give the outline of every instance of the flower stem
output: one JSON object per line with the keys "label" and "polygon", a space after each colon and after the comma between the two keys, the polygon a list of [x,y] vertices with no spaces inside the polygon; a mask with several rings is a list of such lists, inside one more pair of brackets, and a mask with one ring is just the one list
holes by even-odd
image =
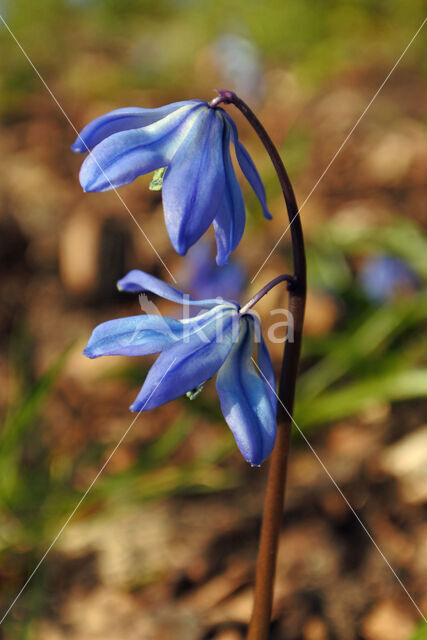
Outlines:
{"label": "flower stem", "polygon": [[239,109],[252,126],[264,145],[274,165],[284,196],[289,220],[292,243],[294,272],[292,286],[288,286],[289,294],[289,311],[293,314],[294,326],[294,342],[287,341],[285,345],[279,384],[278,427],[275,446],[271,455],[256,571],[254,602],[252,615],[248,631],[247,640],[268,640],[270,625],[278,544],[283,512],[286,475],[292,425],[292,417],[296,382],[301,346],[306,294],[306,265],[303,233],[298,208],[292,186],[280,156],[271,139],[261,123],[245,102],[232,92],[221,89],[213,107],[222,102],[232,104]]}
{"label": "flower stem", "polygon": [[286,274],[283,274],[278,276],[272,280],[263,287],[240,309],[239,313],[244,314],[251,308],[263,297],[273,288],[282,282],[286,280],[288,291],[294,286],[295,281],[294,277]]}

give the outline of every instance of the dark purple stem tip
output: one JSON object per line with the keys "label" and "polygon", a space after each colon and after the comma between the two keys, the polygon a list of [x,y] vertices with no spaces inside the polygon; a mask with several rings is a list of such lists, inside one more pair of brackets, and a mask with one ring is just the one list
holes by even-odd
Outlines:
{"label": "dark purple stem tip", "polygon": [[235,94],[233,91],[222,89],[216,89],[218,96],[208,103],[210,108],[216,108],[219,104],[224,103],[229,104],[227,103],[232,103],[235,96]]}

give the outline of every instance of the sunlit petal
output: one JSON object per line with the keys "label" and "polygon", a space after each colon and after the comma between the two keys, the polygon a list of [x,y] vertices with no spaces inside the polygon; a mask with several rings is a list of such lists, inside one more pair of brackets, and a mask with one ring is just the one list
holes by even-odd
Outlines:
{"label": "sunlit petal", "polygon": [[252,356],[254,348],[254,332],[251,318],[245,315],[242,319],[242,326],[238,341],[233,347],[227,359],[218,373],[216,386],[223,414],[235,438],[238,447],[245,459],[253,465],[259,465],[266,459],[273,449],[276,435],[276,417],[265,382],[257,373],[252,361]]}

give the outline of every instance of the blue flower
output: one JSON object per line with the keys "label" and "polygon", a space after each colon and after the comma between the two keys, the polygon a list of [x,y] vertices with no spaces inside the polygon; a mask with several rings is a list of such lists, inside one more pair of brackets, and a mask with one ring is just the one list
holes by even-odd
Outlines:
{"label": "blue flower", "polygon": [[[253,465],[258,465],[268,457],[274,445],[276,433],[276,410],[275,379],[272,363],[262,336],[259,319],[250,313],[241,314],[237,303],[217,299],[196,300],[151,275],[134,270],[117,283],[120,290],[132,292],[149,291],[173,302],[201,306],[206,310],[196,317],[180,320],[159,315],[141,315],[107,321],[95,328],[84,352],[90,359],[105,355],[120,355],[137,356],[160,353],[150,370],[135,401],[130,407],[132,411],[144,411],[155,408],[183,395],[195,396],[205,382],[217,373],[216,386],[223,414],[245,459]],[[259,374],[252,361],[256,339]]]}
{"label": "blue flower", "polygon": [[233,121],[222,108],[210,108],[206,102],[199,100],[189,100],[151,109],[133,107],[117,109],[94,120],[84,128],[71,148],[78,153],[92,150],[83,163],[80,173],[80,183],[85,191],[101,192],[128,184],[143,174],[166,168],[158,184],[161,189],[167,230],[175,250],[182,255],[213,225],[217,243],[217,263],[222,266],[240,242],[245,227],[245,209],[242,193],[235,174],[230,153],[230,140],[234,145],[239,165],[257,195],[266,218],[272,218],[267,208],[264,186],[250,156],[238,139],[237,129]]}
{"label": "blue flower", "polygon": [[252,41],[235,33],[230,32],[226,32],[215,41],[213,47],[213,56],[214,62],[218,71],[225,80],[225,84],[233,86],[238,95],[250,98],[252,103],[254,100],[258,101],[263,96],[265,89],[264,75],[261,60],[260,52]]}
{"label": "blue flower", "polygon": [[385,255],[374,255],[365,262],[359,275],[359,280],[362,288],[366,295],[372,302],[377,303],[392,301],[401,295],[412,292],[419,287],[419,283],[418,278],[406,262],[393,256]]}
{"label": "blue flower", "polygon": [[189,250],[185,264],[179,274],[180,283],[184,283],[184,288],[194,295],[198,298],[212,298],[220,294],[225,298],[229,300],[238,300],[240,297],[244,288],[246,280],[246,272],[242,264],[232,258],[224,267],[219,267],[214,263],[212,255],[212,246],[203,240]]}

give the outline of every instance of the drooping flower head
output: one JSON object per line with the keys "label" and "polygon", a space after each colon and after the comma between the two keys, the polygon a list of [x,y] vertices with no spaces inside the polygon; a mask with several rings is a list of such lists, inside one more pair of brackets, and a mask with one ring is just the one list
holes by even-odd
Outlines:
{"label": "drooping flower head", "polygon": [[80,181],[84,191],[101,192],[128,184],[139,176],[157,170],[166,169],[157,180],[157,188],[161,188],[166,226],[173,247],[182,256],[213,224],[217,245],[217,264],[224,265],[241,240],[245,225],[245,209],[242,193],[235,174],[230,153],[230,141],[234,144],[238,164],[259,198],[265,218],[271,218],[266,202],[265,191],[260,177],[250,156],[239,140],[236,125],[221,107],[211,107],[202,100],[189,100],[151,109],[132,107],[114,110],[94,120],[83,129],[71,149],[77,152],[91,151],[81,167]]}
{"label": "drooping flower head", "polygon": [[[258,465],[267,458],[273,448],[276,434],[276,402],[274,369],[263,338],[258,318],[250,313],[241,313],[237,303],[216,299],[196,300],[151,275],[134,270],[117,283],[120,290],[134,292],[149,291],[175,303],[201,306],[206,310],[198,316],[181,320],[159,315],[140,315],[108,321],[95,328],[84,353],[91,358],[107,355],[139,356],[156,353],[160,354],[151,368],[135,401],[130,408],[134,411],[144,411],[155,408],[181,396],[188,395],[192,397],[212,377],[217,373],[216,387],[224,417],[244,458],[253,465]],[[257,340],[257,368],[252,358]]]}

